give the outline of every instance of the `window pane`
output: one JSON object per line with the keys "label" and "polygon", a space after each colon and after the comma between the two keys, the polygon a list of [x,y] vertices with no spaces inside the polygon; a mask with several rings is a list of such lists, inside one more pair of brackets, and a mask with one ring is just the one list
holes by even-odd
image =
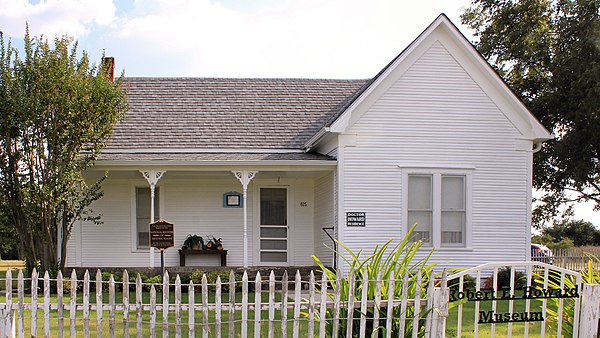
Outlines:
{"label": "window pane", "polygon": [[464,236],[466,224],[466,217],[465,212],[461,211],[446,211],[441,214],[442,239],[442,243],[464,243]]}
{"label": "window pane", "polygon": [[287,253],[283,252],[261,252],[260,257],[261,255],[261,262],[287,262]]}
{"label": "window pane", "polygon": [[261,240],[261,249],[270,250],[287,250],[287,240],[263,240],[265,239]]}
{"label": "window pane", "polygon": [[448,176],[444,175],[442,179],[441,194],[442,192],[441,205],[442,210],[465,210],[465,176]]}
{"label": "window pane", "polygon": [[[149,248],[149,229],[150,217],[151,199],[150,188],[140,188],[136,188],[136,218],[137,240],[137,248]],[[155,211],[155,221],[160,219],[159,210],[159,189],[155,188],[155,203],[154,207]]]}
{"label": "window pane", "polygon": [[411,227],[416,223],[417,225],[413,231],[412,237],[414,241],[418,240],[422,240],[425,242],[431,242],[431,236],[432,212],[426,211],[408,211],[408,225],[407,230]]}
{"label": "window pane", "polygon": [[287,192],[285,188],[261,188],[260,191],[261,225],[287,225],[287,208],[286,210],[287,202]]}
{"label": "window pane", "polygon": [[432,210],[432,175],[409,175],[408,180],[408,210]]}
{"label": "window pane", "polygon": [[277,227],[261,227],[260,230],[260,237],[265,238],[287,238],[287,228]]}

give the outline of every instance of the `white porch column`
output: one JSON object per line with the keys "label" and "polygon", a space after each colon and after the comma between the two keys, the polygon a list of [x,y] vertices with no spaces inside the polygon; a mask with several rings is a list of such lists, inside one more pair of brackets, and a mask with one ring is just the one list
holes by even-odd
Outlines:
{"label": "white porch column", "polygon": [[250,182],[256,175],[257,171],[231,171],[235,176],[241,183],[243,187],[243,214],[244,212],[243,221],[243,239],[244,261],[244,268],[248,268],[248,249],[247,226],[247,187]]}
{"label": "white porch column", "polygon": [[[166,171],[158,171],[154,170],[146,171],[140,171],[140,172],[148,182],[150,186],[151,198],[150,223],[153,223],[155,217],[154,212],[155,206],[154,208],[155,202],[155,189],[156,185],[162,176]],[[150,266],[152,269],[155,265],[154,259],[155,249],[152,247],[150,247]]]}

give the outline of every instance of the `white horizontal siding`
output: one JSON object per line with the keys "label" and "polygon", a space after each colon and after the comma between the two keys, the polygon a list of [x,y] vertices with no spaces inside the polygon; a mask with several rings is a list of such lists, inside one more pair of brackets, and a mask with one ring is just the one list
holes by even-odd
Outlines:
{"label": "white horizontal siding", "polygon": [[[315,234],[314,239],[315,255],[326,265],[333,265],[333,251],[332,253],[333,244],[331,240],[322,229],[332,227],[334,226],[334,204],[335,202],[333,194],[334,190],[334,174],[331,173],[315,181]],[[333,231],[329,230],[328,231],[333,235]]]}
{"label": "white horizontal siding", "polygon": [[344,243],[354,250],[364,249],[368,252],[377,244],[385,243],[389,238],[402,238],[402,166],[459,167],[472,168],[472,250],[439,251],[432,258],[448,267],[466,267],[489,261],[525,259],[526,251],[527,218],[528,164],[531,153],[515,150],[515,139],[520,135],[514,126],[440,43],[437,42],[404,73],[349,130],[348,134],[356,134],[356,145],[343,148],[344,196],[344,211],[362,211],[367,213],[367,227],[344,227]]}
{"label": "white horizontal siding", "polygon": [[291,265],[302,266],[311,266],[315,264],[312,258],[315,246],[314,239],[315,230],[314,219],[314,211],[315,207],[314,196],[314,184],[313,180],[301,179],[303,180],[295,180],[293,188],[294,196],[292,210],[294,214],[294,221],[293,228],[289,230],[292,231],[292,236],[293,243],[291,256]]}
{"label": "white horizontal siding", "polygon": [[[194,173],[171,175],[168,171],[159,182],[160,196],[160,217],[174,223],[175,247],[165,250],[165,266],[179,266],[179,251],[187,234],[198,234],[205,238],[209,235],[222,238],[224,248],[228,251],[227,260],[228,266],[243,266],[243,208],[223,208],[223,193],[231,191],[242,191],[240,184],[233,176],[229,179],[206,179],[194,177]],[[103,185],[104,195],[101,199],[93,203],[92,210],[102,215],[102,225],[96,225],[90,222],[84,222],[78,230],[81,234],[74,233],[69,243],[67,255],[69,266],[77,266],[77,240],[81,237],[81,266],[94,267],[142,267],[149,266],[149,252],[132,250],[132,210],[135,206],[134,187],[148,187],[146,180],[114,179],[108,178]],[[290,264],[303,265],[314,265],[312,258],[315,240],[314,221],[314,179],[284,179],[280,180],[254,179],[248,189],[248,240],[249,262],[253,261],[255,231],[254,202],[257,186],[287,186],[293,194],[290,198],[291,225]],[[218,257],[202,257],[190,256],[186,258],[186,265],[219,265]],[[160,266],[160,254],[156,249],[155,266]],[[300,206],[300,202],[306,202],[306,206]]]}

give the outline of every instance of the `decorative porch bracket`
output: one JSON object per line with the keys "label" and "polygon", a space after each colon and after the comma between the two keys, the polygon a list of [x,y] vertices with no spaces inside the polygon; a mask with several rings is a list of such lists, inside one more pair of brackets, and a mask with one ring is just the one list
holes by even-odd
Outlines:
{"label": "decorative porch bracket", "polygon": [[[144,171],[140,170],[140,172],[148,182],[150,186],[151,199],[150,214],[150,224],[155,221],[154,209],[155,211],[155,189],[156,185],[166,171],[158,171],[154,170]],[[150,247],[150,267],[154,269],[155,265],[154,258],[155,250],[153,247]]]}
{"label": "decorative porch bracket", "polygon": [[239,180],[243,187],[243,211],[244,215],[243,224],[243,235],[244,267],[245,269],[248,268],[248,247],[247,224],[247,189],[248,185],[258,172],[256,171],[232,171],[236,178]]}

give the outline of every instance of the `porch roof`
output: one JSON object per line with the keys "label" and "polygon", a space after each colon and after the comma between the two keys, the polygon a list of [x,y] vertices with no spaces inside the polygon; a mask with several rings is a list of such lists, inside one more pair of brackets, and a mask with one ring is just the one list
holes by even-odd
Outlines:
{"label": "porch roof", "polygon": [[[329,158],[319,155],[302,153],[304,144],[355,97],[368,80],[286,79],[163,78],[125,78],[124,85],[128,92],[129,110],[124,119],[117,124],[107,146],[99,160],[135,159],[146,160],[196,160],[200,161],[225,160],[323,160]],[[219,149],[234,149],[239,153],[223,152]],[[250,153],[244,153],[245,149],[255,150]],[[257,149],[268,150],[261,154]],[[289,153],[290,149],[300,153]]]}

